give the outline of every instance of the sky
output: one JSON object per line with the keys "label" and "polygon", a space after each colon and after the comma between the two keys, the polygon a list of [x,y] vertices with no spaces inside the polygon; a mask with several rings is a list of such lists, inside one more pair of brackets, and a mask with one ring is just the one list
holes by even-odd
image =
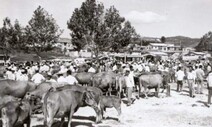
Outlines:
{"label": "sky", "polygon": [[[212,30],[212,0],[98,0],[103,3],[106,9],[111,6],[115,6],[119,11],[121,16],[125,17],[125,19],[130,21],[132,25],[141,36],[150,37],[159,37],[163,36],[167,37],[174,36],[185,36],[195,38],[199,38],[208,32]],[[44,8],[47,12],[53,16],[60,28],[64,30],[63,34],[60,36],[63,37],[70,38],[70,31],[67,27],[67,22],[70,18],[75,8],[80,8],[81,4],[86,0],[0,0],[0,27],[2,27],[4,17],[9,17],[13,24],[16,18],[22,26],[26,26],[31,18],[32,18],[33,12],[39,5]]]}

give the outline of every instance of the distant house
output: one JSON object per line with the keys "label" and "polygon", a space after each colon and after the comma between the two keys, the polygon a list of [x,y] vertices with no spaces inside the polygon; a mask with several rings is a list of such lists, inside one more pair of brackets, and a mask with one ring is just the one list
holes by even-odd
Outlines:
{"label": "distant house", "polygon": [[208,53],[202,52],[195,52],[191,51],[187,53],[185,53],[183,54],[182,59],[186,61],[196,60],[203,59],[204,57],[204,59],[212,56]]}
{"label": "distant house", "polygon": [[146,45],[146,50],[160,51],[168,53],[181,52],[181,46],[172,44],[158,43],[150,43],[147,47]]}
{"label": "distant house", "polygon": [[57,43],[54,45],[57,47],[60,49],[61,49],[61,50],[65,55],[69,55],[72,50],[73,52],[74,48],[74,47],[71,41],[71,39],[67,38],[59,38]]}
{"label": "distant house", "polygon": [[182,48],[183,52],[188,52],[195,51],[195,48],[191,47],[184,47]]}

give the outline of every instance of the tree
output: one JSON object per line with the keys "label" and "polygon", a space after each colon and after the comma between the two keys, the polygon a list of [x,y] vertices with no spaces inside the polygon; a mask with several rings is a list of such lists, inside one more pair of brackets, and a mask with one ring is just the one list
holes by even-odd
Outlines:
{"label": "tree", "polygon": [[203,36],[200,40],[199,44],[195,47],[197,51],[212,51],[212,32],[209,32],[204,35]]}
{"label": "tree", "polygon": [[106,13],[104,13],[104,7],[102,3],[98,3],[94,0],[85,0],[87,1],[83,2],[80,8],[76,8],[67,24],[69,29],[71,30],[72,43],[75,45],[77,52],[86,47],[89,47],[96,57],[98,57],[99,53],[103,51],[109,51],[110,49],[117,52],[124,46],[128,45],[134,35],[136,35],[134,29],[131,25],[129,21],[125,22],[125,18],[121,17],[117,9],[113,6],[106,10]]}
{"label": "tree", "polygon": [[124,18],[120,16],[119,11],[113,6],[110,7],[110,8],[106,10],[106,13],[104,19],[105,19],[105,23],[107,31],[107,36],[108,40],[106,41],[111,42],[108,44],[110,44],[112,51],[118,52],[119,50],[122,45],[118,43],[122,42],[121,41],[121,38],[123,33],[122,28],[122,22],[123,24],[125,20]]}
{"label": "tree", "polygon": [[166,42],[166,39],[163,35],[160,40],[163,44],[164,43]]}
{"label": "tree", "polygon": [[62,33],[62,30],[60,30],[58,24],[57,26],[55,19],[51,16],[53,15],[49,15],[47,11],[45,10],[40,6],[34,11],[34,14],[31,20],[29,21],[27,26],[26,27],[26,34],[27,38],[28,46],[33,47],[38,56],[41,51],[46,51],[51,50],[54,43],[56,43],[59,37]]}
{"label": "tree", "polygon": [[88,0],[84,2],[83,2],[80,8],[75,10],[72,15],[71,19],[67,22],[68,27],[71,31],[72,42],[75,47],[76,50],[79,51],[85,47],[86,46],[90,48],[96,56],[98,56],[99,50],[97,44],[97,39],[100,43],[101,42],[102,36],[101,37],[102,31],[103,29],[104,31],[103,24],[102,20],[103,22],[102,16],[104,7],[101,3],[97,4],[95,0]]}
{"label": "tree", "polygon": [[26,35],[25,28],[21,27],[21,25],[20,25],[18,20],[15,20],[15,25],[14,23],[13,29],[11,35],[12,33],[12,36],[9,43],[11,48],[15,49],[16,50],[26,50],[26,44],[27,40],[25,39],[27,39]]}
{"label": "tree", "polygon": [[8,17],[4,19],[3,22],[3,26],[0,30],[0,48],[2,49],[3,53],[7,58],[11,50],[10,48],[10,44],[9,44],[11,41],[13,30],[13,28],[10,20]]}

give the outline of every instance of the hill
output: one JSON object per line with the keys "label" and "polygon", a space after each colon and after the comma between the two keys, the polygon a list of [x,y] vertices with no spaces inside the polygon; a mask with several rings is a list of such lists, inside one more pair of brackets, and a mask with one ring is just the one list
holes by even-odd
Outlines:
{"label": "hill", "polygon": [[[169,44],[173,44],[178,45],[182,44],[183,47],[195,47],[199,44],[200,40],[199,38],[192,38],[181,36],[176,36],[172,37],[166,37],[166,43]],[[156,42],[156,43],[160,42],[160,38],[150,37],[142,37],[141,40],[146,41],[152,42]]]}
{"label": "hill", "polygon": [[180,45],[180,42],[182,46],[185,47],[195,47],[199,44],[200,40],[199,38],[192,38],[181,36],[177,36],[173,37],[166,37],[166,43],[174,44],[179,45]]}

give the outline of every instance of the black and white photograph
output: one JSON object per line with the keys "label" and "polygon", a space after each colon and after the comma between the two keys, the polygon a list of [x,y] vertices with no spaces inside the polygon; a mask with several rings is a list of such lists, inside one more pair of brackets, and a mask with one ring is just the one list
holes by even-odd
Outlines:
{"label": "black and white photograph", "polygon": [[212,0],[0,0],[0,127],[212,127],[212,12]]}

